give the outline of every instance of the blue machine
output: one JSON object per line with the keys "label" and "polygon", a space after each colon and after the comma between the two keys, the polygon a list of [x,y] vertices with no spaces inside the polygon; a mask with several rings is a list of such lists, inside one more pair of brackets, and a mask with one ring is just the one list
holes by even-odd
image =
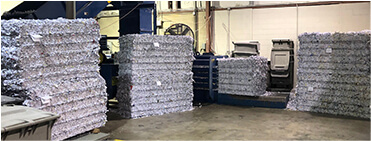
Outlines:
{"label": "blue machine", "polygon": [[205,53],[202,55],[195,56],[196,60],[194,60],[192,70],[194,74],[193,78],[194,80],[193,86],[194,92],[194,99],[193,103],[197,105],[199,103],[212,103],[217,102],[218,96],[217,98],[218,79],[217,58],[229,57],[227,56],[215,56],[211,53]]}
{"label": "blue machine", "polygon": [[214,97],[216,92],[217,85],[217,78],[216,57],[213,55],[201,55],[199,56],[195,56],[196,60],[194,60],[192,70],[194,74],[193,77],[194,81],[193,85],[194,93],[194,104],[199,103],[204,103],[206,102],[211,103],[215,102],[216,98]]}
{"label": "blue machine", "polygon": [[119,30],[120,36],[128,34],[156,34],[156,17],[157,19],[156,10],[156,6],[155,1],[114,1],[110,3],[114,6],[111,8],[105,8],[108,10],[119,10],[119,16],[122,17],[126,16],[120,20]]}

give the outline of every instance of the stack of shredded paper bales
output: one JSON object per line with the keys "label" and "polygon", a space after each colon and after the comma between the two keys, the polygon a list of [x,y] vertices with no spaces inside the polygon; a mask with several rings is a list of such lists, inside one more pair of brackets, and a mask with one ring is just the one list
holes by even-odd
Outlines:
{"label": "stack of shredded paper bales", "polygon": [[266,93],[267,81],[267,73],[268,69],[267,58],[262,57],[258,56],[253,56],[246,58],[224,58],[218,59],[218,93],[237,95],[256,96],[264,95]]}
{"label": "stack of shredded paper bales", "polygon": [[299,36],[300,46],[298,53],[299,64],[298,69],[298,77],[296,94],[290,96],[290,100],[288,104],[287,108],[294,110],[316,112],[350,116],[365,118],[370,118],[370,35],[371,31],[363,31],[361,32],[335,33],[305,33]]}
{"label": "stack of shredded paper bales", "polygon": [[58,19],[54,20],[1,20],[1,64],[2,94],[12,96],[20,96],[26,98],[24,105],[59,114],[61,117],[57,120],[52,129],[52,140],[62,140],[87,131],[103,126],[106,121],[106,102],[107,98],[105,83],[104,79],[100,76],[98,64],[99,58],[98,51],[99,47],[98,43],[100,36],[98,23],[93,19],[79,19],[75,20]]}
{"label": "stack of shredded paper bales", "polygon": [[117,96],[119,103],[119,107],[116,112],[126,118],[137,118],[176,112],[188,111],[192,109],[193,92],[192,77],[192,61],[194,60],[193,53],[192,38],[185,36],[174,36],[140,35],[134,34],[120,37],[120,50],[118,54],[119,68],[119,80]]}

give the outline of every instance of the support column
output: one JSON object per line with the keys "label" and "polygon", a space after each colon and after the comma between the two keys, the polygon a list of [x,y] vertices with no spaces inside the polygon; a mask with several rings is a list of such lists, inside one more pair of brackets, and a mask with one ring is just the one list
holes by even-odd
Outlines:
{"label": "support column", "polygon": [[207,34],[206,41],[206,53],[209,53],[211,48],[211,26],[210,22],[211,23],[209,18],[211,14],[210,13],[210,8],[211,6],[210,1],[206,1],[206,19],[207,17],[206,21],[207,19],[206,28],[206,36]]}
{"label": "support column", "polygon": [[194,1],[194,14],[195,30],[195,40],[194,38],[195,44],[195,52],[198,52],[199,51],[198,42],[199,37],[198,33],[199,35],[198,22],[198,12],[197,1]]}
{"label": "support column", "polygon": [[69,19],[76,19],[76,2],[74,1],[67,1],[65,2],[66,6],[66,18]]}

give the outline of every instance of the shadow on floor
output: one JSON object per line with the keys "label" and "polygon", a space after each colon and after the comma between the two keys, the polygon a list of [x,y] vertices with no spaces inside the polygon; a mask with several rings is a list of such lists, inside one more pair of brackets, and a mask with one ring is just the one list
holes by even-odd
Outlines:
{"label": "shadow on floor", "polygon": [[117,114],[113,112],[108,112],[107,115],[107,120],[110,121],[119,120],[126,119],[124,118],[118,114]]}
{"label": "shadow on floor", "polygon": [[120,127],[125,125],[128,119],[126,119],[120,116],[120,115],[113,112],[107,112],[107,119],[108,121],[105,126],[100,128],[101,132],[105,133],[109,133],[115,130]]}

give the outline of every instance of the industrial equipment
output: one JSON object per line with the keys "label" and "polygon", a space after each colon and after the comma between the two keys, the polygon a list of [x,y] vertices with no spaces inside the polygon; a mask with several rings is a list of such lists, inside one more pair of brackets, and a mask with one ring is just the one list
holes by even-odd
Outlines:
{"label": "industrial equipment", "polygon": [[107,35],[101,35],[101,37],[99,41],[100,45],[100,49],[105,50],[109,50],[108,46],[107,45]]}
{"label": "industrial equipment", "polygon": [[273,48],[271,53],[270,72],[270,89],[273,91],[286,91],[290,92],[293,87],[294,57],[294,44],[292,40],[288,39],[272,39],[273,44]]}
{"label": "industrial equipment", "polygon": [[232,42],[234,45],[234,51],[232,51],[232,57],[244,57],[255,56],[259,56],[260,54],[260,44],[259,42],[254,40],[249,40],[251,41],[243,42]]}
{"label": "industrial equipment", "polygon": [[[181,35],[193,37],[191,38],[194,39],[194,33],[193,31],[188,25],[180,23],[177,23],[170,26],[170,27],[165,30],[164,35]],[[194,41],[193,39],[193,41],[193,49],[196,54],[195,48]]]}
{"label": "industrial equipment", "polygon": [[13,104],[16,105],[22,105],[23,101],[24,101],[24,99],[20,97],[12,97],[4,95],[1,95],[1,105]]}
{"label": "industrial equipment", "polygon": [[232,42],[234,45],[234,51],[233,49],[231,57],[235,57],[237,58],[242,57],[247,58],[251,56],[259,56],[260,54],[260,45],[259,41],[255,40],[247,40],[249,41],[244,41]]}
{"label": "industrial equipment", "polygon": [[104,10],[119,10],[120,23],[119,24],[119,30],[120,36],[128,34],[157,34],[156,31],[157,26],[156,21],[157,23],[156,6],[155,1],[113,1],[110,3],[114,6],[105,8]]}
{"label": "industrial equipment", "polygon": [[192,36],[190,37],[194,38],[194,33],[191,28],[187,25],[180,23],[179,23],[171,25],[169,28],[167,28],[164,34],[167,35],[181,35]]}
{"label": "industrial equipment", "polygon": [[193,83],[193,89],[194,93],[193,104],[197,105],[201,103],[213,103],[217,101],[217,89],[218,79],[217,62],[217,58],[223,58],[223,57],[227,58],[229,56],[216,56],[215,57],[213,53],[203,53],[203,55],[197,55],[195,56],[196,60],[194,60],[192,69],[194,82]]}

